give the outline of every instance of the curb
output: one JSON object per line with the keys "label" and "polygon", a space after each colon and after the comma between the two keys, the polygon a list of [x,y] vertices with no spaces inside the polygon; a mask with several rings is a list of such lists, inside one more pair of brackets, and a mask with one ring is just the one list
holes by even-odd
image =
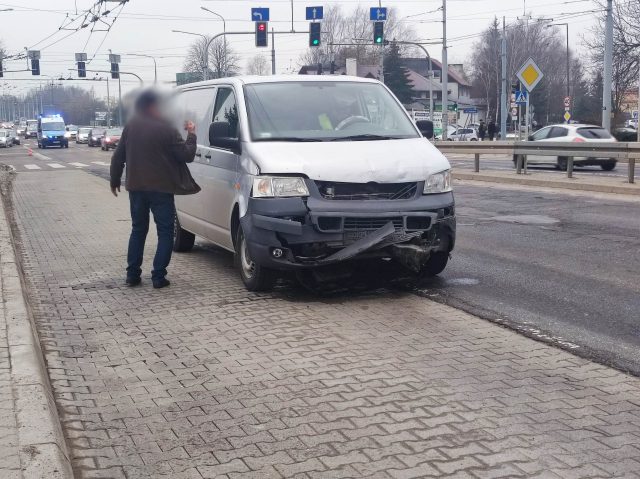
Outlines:
{"label": "curb", "polygon": [[0,201],[0,297],[0,310],[6,322],[15,415],[22,477],[31,478],[71,479],[73,475],[69,455],[57,412],[37,334],[24,297],[20,272],[13,246],[11,232],[3,201]]}
{"label": "curb", "polygon": [[460,180],[467,180],[507,184],[512,184],[574,190],[632,195],[640,195],[640,186],[635,184],[616,185],[608,184],[580,183],[579,179],[567,180],[569,181],[530,178],[519,175],[511,177],[501,176],[496,176],[474,173],[469,173],[454,171],[453,178]]}

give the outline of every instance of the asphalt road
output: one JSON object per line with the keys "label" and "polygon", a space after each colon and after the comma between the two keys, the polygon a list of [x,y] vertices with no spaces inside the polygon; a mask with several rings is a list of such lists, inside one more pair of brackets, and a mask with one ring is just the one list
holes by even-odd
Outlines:
{"label": "asphalt road", "polygon": [[[418,294],[441,301],[488,319],[499,321],[528,335],[557,344],[580,354],[640,375],[640,200],[613,195],[603,195],[552,190],[538,191],[524,187],[461,184],[456,187],[458,230],[457,246],[449,266],[440,277],[409,286]],[[26,156],[26,146],[0,151],[0,163],[12,165],[19,174],[32,174],[53,169],[64,171],[82,169],[107,179],[111,154],[85,145],[71,144],[69,149],[33,150],[35,156]],[[369,289],[381,286],[377,281]]]}
{"label": "asphalt road", "polygon": [[[600,177],[614,177],[627,178],[628,174],[628,167],[626,163],[618,163],[613,171],[604,171],[598,166],[593,166],[575,167],[574,171],[577,176],[583,174],[586,176],[592,175]],[[483,155],[480,159],[480,171],[487,171],[496,170],[507,171],[515,171],[512,159],[506,156],[495,156]],[[472,170],[474,166],[474,160],[472,156],[467,155],[447,154],[447,157],[454,168],[462,170]],[[530,165],[528,168],[532,171],[541,171],[554,173],[560,176],[566,176],[567,173],[556,169],[552,164],[547,165]]]}

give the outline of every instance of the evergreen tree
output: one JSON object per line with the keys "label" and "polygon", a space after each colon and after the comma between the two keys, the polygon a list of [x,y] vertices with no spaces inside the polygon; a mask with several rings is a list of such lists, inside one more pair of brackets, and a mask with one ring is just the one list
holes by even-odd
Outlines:
{"label": "evergreen tree", "polygon": [[392,42],[384,59],[384,82],[398,98],[404,104],[408,104],[412,102],[414,95],[412,88],[412,84],[409,79],[409,74],[407,70],[401,63],[401,59],[400,50],[398,44]]}

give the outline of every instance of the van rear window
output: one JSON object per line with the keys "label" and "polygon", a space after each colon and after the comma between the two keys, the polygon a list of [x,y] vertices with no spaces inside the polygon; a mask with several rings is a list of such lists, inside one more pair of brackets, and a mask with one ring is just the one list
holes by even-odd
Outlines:
{"label": "van rear window", "polygon": [[592,139],[608,139],[613,138],[606,129],[597,127],[585,127],[583,128],[578,128],[577,133],[581,136],[585,138]]}

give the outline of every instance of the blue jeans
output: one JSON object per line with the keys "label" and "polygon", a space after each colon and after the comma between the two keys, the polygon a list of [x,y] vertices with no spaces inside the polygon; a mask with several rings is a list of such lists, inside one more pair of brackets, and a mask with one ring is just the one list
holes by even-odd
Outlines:
{"label": "blue jeans", "polygon": [[173,231],[175,215],[174,196],[168,193],[137,191],[130,191],[129,194],[132,223],[132,232],[129,240],[127,262],[127,278],[134,279],[140,277],[142,272],[141,267],[143,260],[144,247],[149,227],[149,213],[151,210],[157,228],[158,244],[153,263],[152,280],[157,281],[165,277],[167,273],[166,269],[171,259],[173,243]]}

